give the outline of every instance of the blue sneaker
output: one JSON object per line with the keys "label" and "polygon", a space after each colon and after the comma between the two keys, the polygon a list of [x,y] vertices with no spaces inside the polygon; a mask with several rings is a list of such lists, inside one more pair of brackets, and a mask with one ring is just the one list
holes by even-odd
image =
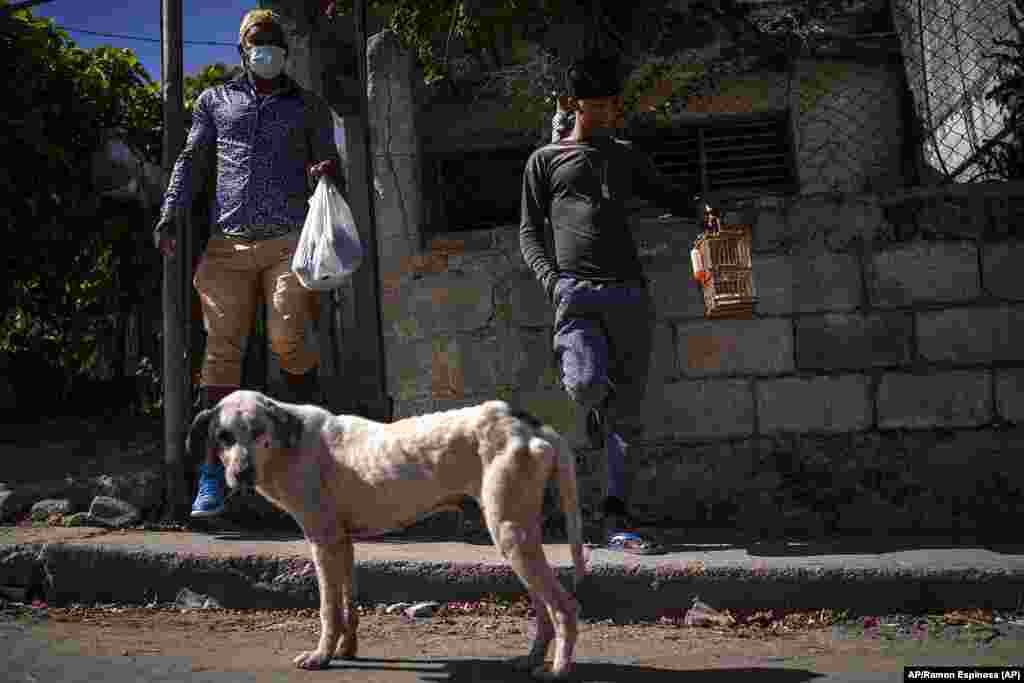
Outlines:
{"label": "blue sneaker", "polygon": [[191,517],[210,517],[220,515],[224,510],[224,490],[226,486],[224,468],[222,464],[210,465],[204,462],[200,468],[200,479],[197,496],[193,504]]}

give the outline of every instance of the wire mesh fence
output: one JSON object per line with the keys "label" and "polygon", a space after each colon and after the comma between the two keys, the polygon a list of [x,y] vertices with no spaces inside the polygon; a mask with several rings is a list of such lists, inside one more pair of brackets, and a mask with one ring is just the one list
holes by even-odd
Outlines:
{"label": "wire mesh fence", "polygon": [[921,130],[924,161],[947,180],[965,182],[994,179],[984,160],[992,141],[1004,139],[1011,133],[1006,114],[994,100],[986,97],[998,83],[999,63],[993,54],[999,50],[995,41],[1010,38],[1012,31],[1008,0],[892,0],[893,19],[904,59],[908,84]]}
{"label": "wire mesh fence", "polygon": [[[769,56],[773,51],[789,65],[788,73],[763,68],[764,59],[748,73],[715,74],[680,103],[681,113],[701,112],[704,102],[711,102],[720,114],[748,111],[750,102],[761,101],[769,108],[784,107],[793,112],[793,150],[802,192],[862,192],[918,183],[965,182],[1007,179],[1005,165],[991,163],[998,142],[1015,140],[1011,116],[990,93],[1006,79],[1005,63],[995,56],[1008,50],[998,42],[1015,38],[1010,0],[864,0],[854,3],[831,0],[746,0],[740,3],[750,7],[749,22],[755,29],[747,41],[746,53]],[[745,76],[770,95],[761,96],[742,84]],[[742,97],[732,104],[722,91],[739,87]]]}

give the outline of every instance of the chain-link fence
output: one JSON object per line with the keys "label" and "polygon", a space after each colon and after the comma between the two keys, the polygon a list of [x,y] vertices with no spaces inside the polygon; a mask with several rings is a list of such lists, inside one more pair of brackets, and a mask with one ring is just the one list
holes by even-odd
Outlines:
{"label": "chain-link fence", "polygon": [[[1010,159],[1020,159],[1020,138],[1002,101],[990,97],[994,89],[1009,82],[996,54],[1011,52],[998,41],[1016,39],[1010,5],[1024,0],[737,0],[735,12],[710,12],[681,2],[671,20],[664,18],[671,6],[634,26],[626,61],[631,69],[626,89],[630,137],[654,136],[667,172],[686,165],[691,176],[699,169],[709,192],[717,179],[727,178],[730,191],[747,193],[784,191],[764,184],[762,169],[786,166],[800,194],[885,192],[918,184],[959,183],[1019,177],[1019,171],[1006,174],[1001,141],[1014,145]],[[549,93],[563,89],[567,57],[562,40],[545,48],[537,46],[528,59],[517,57],[501,69],[482,70],[488,76],[471,87],[479,98],[496,97],[510,104],[494,113],[482,107],[481,112],[499,122],[480,121],[474,130],[494,131],[494,145],[501,145],[507,128],[535,135],[535,140],[547,139],[554,102]],[[727,138],[728,155],[716,157],[696,143],[672,156],[668,137],[700,137],[698,130],[713,126]],[[746,129],[752,118],[774,119],[784,112],[789,124],[752,132]],[[461,143],[445,138],[452,126],[445,119],[432,139],[444,140],[449,149]]]}
{"label": "chain-link fence", "polygon": [[1006,138],[1010,133],[1006,115],[996,102],[985,97],[997,85],[998,62],[993,55],[997,50],[996,40],[1012,37],[1008,0],[892,0],[893,17],[905,62],[906,74],[922,136],[924,162],[948,180],[963,182],[990,179],[983,160],[993,141]]}
{"label": "chain-link fence", "polygon": [[995,180],[1010,177],[1005,163],[994,163],[1000,143],[1014,141],[1010,114],[990,93],[1006,79],[1007,60],[996,57],[1009,51],[998,42],[1016,38],[1008,0],[864,0],[853,5],[827,0],[745,0],[752,9],[749,18],[758,36],[770,39],[790,65],[786,87],[786,106],[793,114],[793,150],[802,192],[862,192],[922,183]]}

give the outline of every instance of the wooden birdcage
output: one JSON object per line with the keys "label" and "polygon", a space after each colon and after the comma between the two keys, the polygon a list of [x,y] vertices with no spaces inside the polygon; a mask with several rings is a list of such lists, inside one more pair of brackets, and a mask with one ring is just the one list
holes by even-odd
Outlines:
{"label": "wooden birdcage", "polygon": [[754,285],[751,253],[751,229],[749,225],[722,225],[718,211],[709,207],[705,210],[704,231],[696,240],[693,257],[694,276],[702,284],[706,316],[710,318],[751,318],[757,299]]}

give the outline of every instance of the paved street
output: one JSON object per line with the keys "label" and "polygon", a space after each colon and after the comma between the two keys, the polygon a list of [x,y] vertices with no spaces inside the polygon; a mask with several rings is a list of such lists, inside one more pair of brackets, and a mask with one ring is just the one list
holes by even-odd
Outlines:
{"label": "paved street", "polygon": [[[291,656],[315,643],[317,622],[315,610],[204,610],[170,607],[9,609],[0,617],[0,647],[6,661],[6,680],[19,683],[108,681],[121,682],[242,683],[329,681],[371,683],[488,683],[528,681],[529,677],[510,671],[501,658],[524,651],[529,641],[529,622],[523,615],[446,615],[416,620],[368,612],[362,618],[360,659],[352,662],[335,661],[327,672],[306,672],[291,668]],[[863,681],[902,681],[903,665],[1024,665],[1024,624],[995,629],[949,628],[923,636],[841,626],[774,631],[725,631],[654,624],[616,625],[590,622],[582,628],[575,681],[592,683],[666,683],[670,681],[784,683],[814,680],[832,683]]]}

